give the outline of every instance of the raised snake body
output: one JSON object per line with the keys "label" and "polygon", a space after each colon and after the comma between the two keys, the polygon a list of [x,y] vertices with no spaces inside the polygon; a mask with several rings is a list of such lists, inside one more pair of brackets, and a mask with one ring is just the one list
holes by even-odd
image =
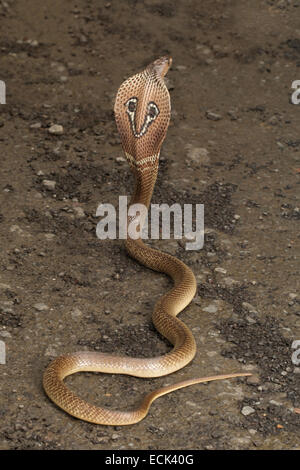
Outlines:
{"label": "raised snake body", "polygon": [[[155,304],[152,320],[157,330],[173,344],[173,349],[165,355],[151,358],[138,358],[122,357],[96,352],[78,352],[64,355],[51,362],[44,374],[43,383],[46,393],[57,405],[70,414],[78,418],[94,423],[106,425],[124,425],[136,423],[145,417],[152,402],[160,396],[177,389],[201,382],[251,375],[246,373],[231,374],[192,379],[162,388],[147,395],[137,409],[129,411],[116,411],[95,406],[86,402],[73,393],[62,381],[67,375],[82,371],[89,371],[126,374],[141,377],[159,377],[179,370],[191,361],[195,356],[196,348],[194,337],[186,325],[176,317],[191,301],[196,291],[196,282],[193,273],[183,262],[172,256],[146,246],[140,238],[134,239],[128,236],[125,245],[129,255],[151,269],[168,274],[174,280],[174,287]],[[150,202],[157,175],[160,149],[168,128],[170,117],[170,96],[163,79],[171,64],[171,58],[162,57],[149,65],[146,69],[125,81],[118,90],[114,108],[116,121],[124,152],[136,178],[136,188],[130,204],[141,203],[148,207]],[[142,221],[140,221],[140,232],[142,227]]]}

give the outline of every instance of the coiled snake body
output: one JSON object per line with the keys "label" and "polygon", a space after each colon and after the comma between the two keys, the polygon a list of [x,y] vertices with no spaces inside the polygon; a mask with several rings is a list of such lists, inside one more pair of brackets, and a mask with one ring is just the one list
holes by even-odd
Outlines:
{"label": "coiled snake body", "polygon": [[[196,282],[192,271],[181,261],[170,255],[148,247],[142,242],[141,237],[134,239],[128,236],[125,245],[129,255],[151,269],[168,274],[174,280],[174,287],[155,304],[152,320],[157,330],[173,344],[173,349],[165,355],[151,358],[136,358],[122,357],[96,352],[78,352],[64,355],[52,361],[45,371],[43,381],[44,389],[53,402],[70,414],[78,418],[94,423],[106,425],[123,425],[136,423],[145,417],[152,402],[160,396],[180,388],[197,383],[242,376],[251,375],[246,373],[221,375],[188,380],[156,390],[146,396],[138,408],[130,411],[116,411],[95,406],[86,402],[73,393],[62,381],[67,375],[82,371],[89,371],[126,374],[141,377],[158,377],[172,373],[182,368],[194,358],[196,351],[196,345],[192,334],[188,328],[177,316],[191,301],[196,291]],[[171,64],[171,58],[162,57],[149,65],[144,71],[135,75],[124,82],[118,90],[114,108],[116,121],[124,152],[136,178],[136,188],[130,204],[139,203],[149,206],[157,174],[160,149],[168,128],[170,117],[170,96],[163,79]],[[142,227],[142,221],[140,220],[139,231]]]}

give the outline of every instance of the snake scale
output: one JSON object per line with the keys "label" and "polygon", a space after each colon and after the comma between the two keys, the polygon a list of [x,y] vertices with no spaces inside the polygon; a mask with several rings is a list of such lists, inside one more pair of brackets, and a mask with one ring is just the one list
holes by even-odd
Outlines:
{"label": "snake scale", "polygon": [[[158,397],[183,387],[198,383],[250,375],[246,373],[229,374],[191,379],[158,389],[145,396],[138,408],[128,411],[111,410],[89,404],[70,390],[63,381],[66,376],[83,371],[125,374],[146,378],[163,376],[174,372],[184,367],[194,358],[196,351],[196,343],[190,330],[177,316],[192,300],[196,292],[196,281],[193,273],[183,262],[168,254],[151,248],[144,244],[141,237],[134,239],[128,235],[125,244],[128,254],[136,260],[150,269],[168,274],[173,279],[174,287],[160,298],[155,305],[152,318],[155,328],[172,343],[173,349],[164,355],[150,358],[140,358],[120,357],[104,353],[83,351],[63,355],[52,361],[46,369],[43,379],[44,390],[51,400],[68,413],[73,416],[89,422],[105,425],[126,425],[140,422],[147,414],[151,403]],[[114,109],[117,127],[124,152],[135,177],[136,185],[131,204],[140,203],[149,207],[157,175],[160,149],[168,128],[171,110],[169,93],[163,78],[171,66],[172,58],[162,57],[149,65],[141,72],[126,80],[120,87],[116,97]],[[139,224],[140,233],[143,223],[140,219]]]}

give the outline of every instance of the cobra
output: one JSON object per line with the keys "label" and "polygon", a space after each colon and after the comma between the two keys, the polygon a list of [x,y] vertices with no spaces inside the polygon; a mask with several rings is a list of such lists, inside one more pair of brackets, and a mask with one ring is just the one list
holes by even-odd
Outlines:
{"label": "cobra", "polygon": [[[142,378],[160,377],[174,372],[184,367],[194,358],[196,351],[196,343],[191,331],[177,316],[192,300],[196,291],[196,282],[193,272],[179,259],[145,245],[141,236],[134,240],[128,236],[125,243],[128,254],[136,260],[150,269],[168,274],[174,282],[173,288],[162,296],[155,304],[152,319],[155,327],[174,347],[165,355],[148,358],[139,358],[121,357],[104,353],[83,351],[63,355],[52,361],[44,372],[43,383],[45,391],[52,401],[71,415],[89,422],[105,425],[128,425],[141,421],[147,414],[151,403],[157,398],[172,391],[198,383],[251,375],[247,373],[237,373],[191,379],[161,388],[146,395],[138,408],[127,411],[113,410],[93,405],[85,401],[68,388],[63,380],[68,375],[83,371],[90,371],[115,374],[126,374]],[[130,166],[135,176],[135,188],[130,204],[142,203],[148,208],[157,176],[160,150],[168,128],[170,119],[170,95],[163,79],[173,61],[168,57],[162,57],[149,65],[141,72],[126,80],[120,87],[116,97],[114,109],[116,122],[122,146]],[[143,221],[139,219],[138,232],[142,230]]]}

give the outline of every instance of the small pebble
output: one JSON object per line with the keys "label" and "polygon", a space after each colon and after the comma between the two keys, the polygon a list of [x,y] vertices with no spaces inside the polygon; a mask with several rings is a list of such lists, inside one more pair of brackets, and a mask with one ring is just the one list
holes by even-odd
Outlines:
{"label": "small pebble", "polygon": [[48,127],[48,131],[50,134],[57,135],[62,135],[64,131],[64,129],[62,125],[55,124],[53,125],[49,128]]}
{"label": "small pebble", "polygon": [[226,274],[227,272],[224,268],[218,267],[217,268],[216,266],[215,271],[223,274]]}
{"label": "small pebble", "polygon": [[254,307],[249,303],[247,302],[243,302],[242,305],[242,307],[246,309],[251,313],[258,313]]}
{"label": "small pebble", "polygon": [[48,180],[46,179],[42,182],[43,184],[47,189],[54,190],[56,185],[56,182],[52,180]]}
{"label": "small pebble", "polygon": [[241,411],[241,413],[245,416],[247,416],[255,412],[255,409],[251,408],[253,407],[248,406],[244,406]]}
{"label": "small pebble", "polygon": [[289,293],[289,297],[293,300],[297,298],[297,294],[295,293]]}
{"label": "small pebble", "polygon": [[44,311],[49,309],[49,308],[46,304],[42,303],[37,303],[32,306],[38,311]]}
{"label": "small pebble", "polygon": [[256,385],[260,383],[260,379],[258,375],[252,375],[247,378],[247,383],[254,385]]}
{"label": "small pebble", "polygon": [[78,308],[74,308],[71,313],[72,318],[74,319],[78,319],[78,318],[82,317],[82,311]]}
{"label": "small pebble", "polygon": [[76,219],[77,218],[83,218],[85,217],[85,213],[83,209],[79,206],[75,206],[74,209]]}
{"label": "small pebble", "polygon": [[249,316],[247,316],[246,319],[249,324],[255,324],[256,322],[256,320]]}
{"label": "small pebble", "polygon": [[207,307],[203,308],[203,312],[204,311],[208,313],[216,313],[218,309],[217,305],[213,304],[208,305]]}
{"label": "small pebble", "polygon": [[55,234],[51,233],[45,233],[45,238],[48,240],[53,240],[55,238]]}
{"label": "small pebble", "polygon": [[33,129],[36,129],[41,128],[42,124],[40,122],[36,122],[36,123],[31,124],[29,127]]}
{"label": "small pebble", "polygon": [[215,121],[218,121],[222,119],[222,116],[216,113],[212,113],[214,112],[207,111],[206,114],[207,119]]}
{"label": "small pebble", "polygon": [[187,159],[191,162],[201,164],[208,164],[210,160],[209,155],[208,157],[209,151],[205,148],[195,147],[190,144],[186,144],[187,154]]}
{"label": "small pebble", "polygon": [[3,330],[5,331],[0,331],[0,335],[1,337],[5,337],[10,338],[11,336],[11,334],[7,331]]}

